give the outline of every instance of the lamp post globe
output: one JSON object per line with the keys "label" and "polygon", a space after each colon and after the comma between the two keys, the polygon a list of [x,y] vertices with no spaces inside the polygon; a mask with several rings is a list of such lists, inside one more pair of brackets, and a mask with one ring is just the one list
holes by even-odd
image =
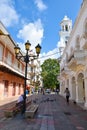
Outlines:
{"label": "lamp post globe", "polygon": [[31,44],[30,43],[28,39],[27,42],[25,44],[25,50],[29,51],[30,49]]}
{"label": "lamp post globe", "polygon": [[14,47],[16,57],[18,55],[20,51],[20,48],[17,43],[17,46]]}
{"label": "lamp post globe", "polygon": [[41,46],[39,44],[35,47],[37,55],[39,56],[41,50]]}

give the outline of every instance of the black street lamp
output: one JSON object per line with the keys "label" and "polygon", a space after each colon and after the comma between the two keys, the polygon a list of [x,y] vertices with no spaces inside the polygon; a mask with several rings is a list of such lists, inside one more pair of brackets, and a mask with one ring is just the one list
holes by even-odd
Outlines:
{"label": "black street lamp", "polygon": [[38,58],[39,55],[41,50],[41,46],[39,44],[35,47],[36,51],[36,54],[38,55],[29,55],[28,52],[30,49],[31,44],[30,44],[28,40],[25,44],[26,53],[23,57],[23,55],[19,55],[20,51],[20,47],[18,46],[19,45],[15,46],[14,50],[15,48],[15,54],[17,59],[25,58],[24,59],[24,61],[26,65],[25,66],[25,76],[24,89],[24,98],[23,109],[23,113],[25,113],[26,109],[26,87],[27,73],[27,66],[29,62],[29,58],[31,57],[34,58]]}

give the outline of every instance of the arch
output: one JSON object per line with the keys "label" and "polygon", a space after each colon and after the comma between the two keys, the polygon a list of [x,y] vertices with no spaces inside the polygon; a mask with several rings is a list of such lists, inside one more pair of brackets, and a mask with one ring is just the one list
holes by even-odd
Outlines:
{"label": "arch", "polygon": [[79,73],[77,78],[78,88],[78,101],[82,103],[85,101],[85,92],[84,81],[84,77],[83,73]]}

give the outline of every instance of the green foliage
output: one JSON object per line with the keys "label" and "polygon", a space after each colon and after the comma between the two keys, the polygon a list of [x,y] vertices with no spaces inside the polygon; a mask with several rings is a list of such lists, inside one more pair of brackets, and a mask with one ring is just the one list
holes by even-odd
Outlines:
{"label": "green foliage", "polygon": [[45,88],[49,88],[53,89],[57,87],[56,86],[60,83],[57,81],[57,76],[59,72],[60,68],[59,69],[59,64],[57,59],[53,59],[49,58],[50,59],[45,60],[43,64],[41,65],[42,71],[41,76],[42,74],[44,86]]}

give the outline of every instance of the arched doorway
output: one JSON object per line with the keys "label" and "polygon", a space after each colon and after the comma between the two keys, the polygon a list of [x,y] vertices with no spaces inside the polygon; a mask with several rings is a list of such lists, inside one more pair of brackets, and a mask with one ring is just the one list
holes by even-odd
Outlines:
{"label": "arched doorway", "polygon": [[85,93],[84,80],[84,75],[81,73],[79,73],[77,83],[78,81],[78,101],[82,103],[85,101]]}

